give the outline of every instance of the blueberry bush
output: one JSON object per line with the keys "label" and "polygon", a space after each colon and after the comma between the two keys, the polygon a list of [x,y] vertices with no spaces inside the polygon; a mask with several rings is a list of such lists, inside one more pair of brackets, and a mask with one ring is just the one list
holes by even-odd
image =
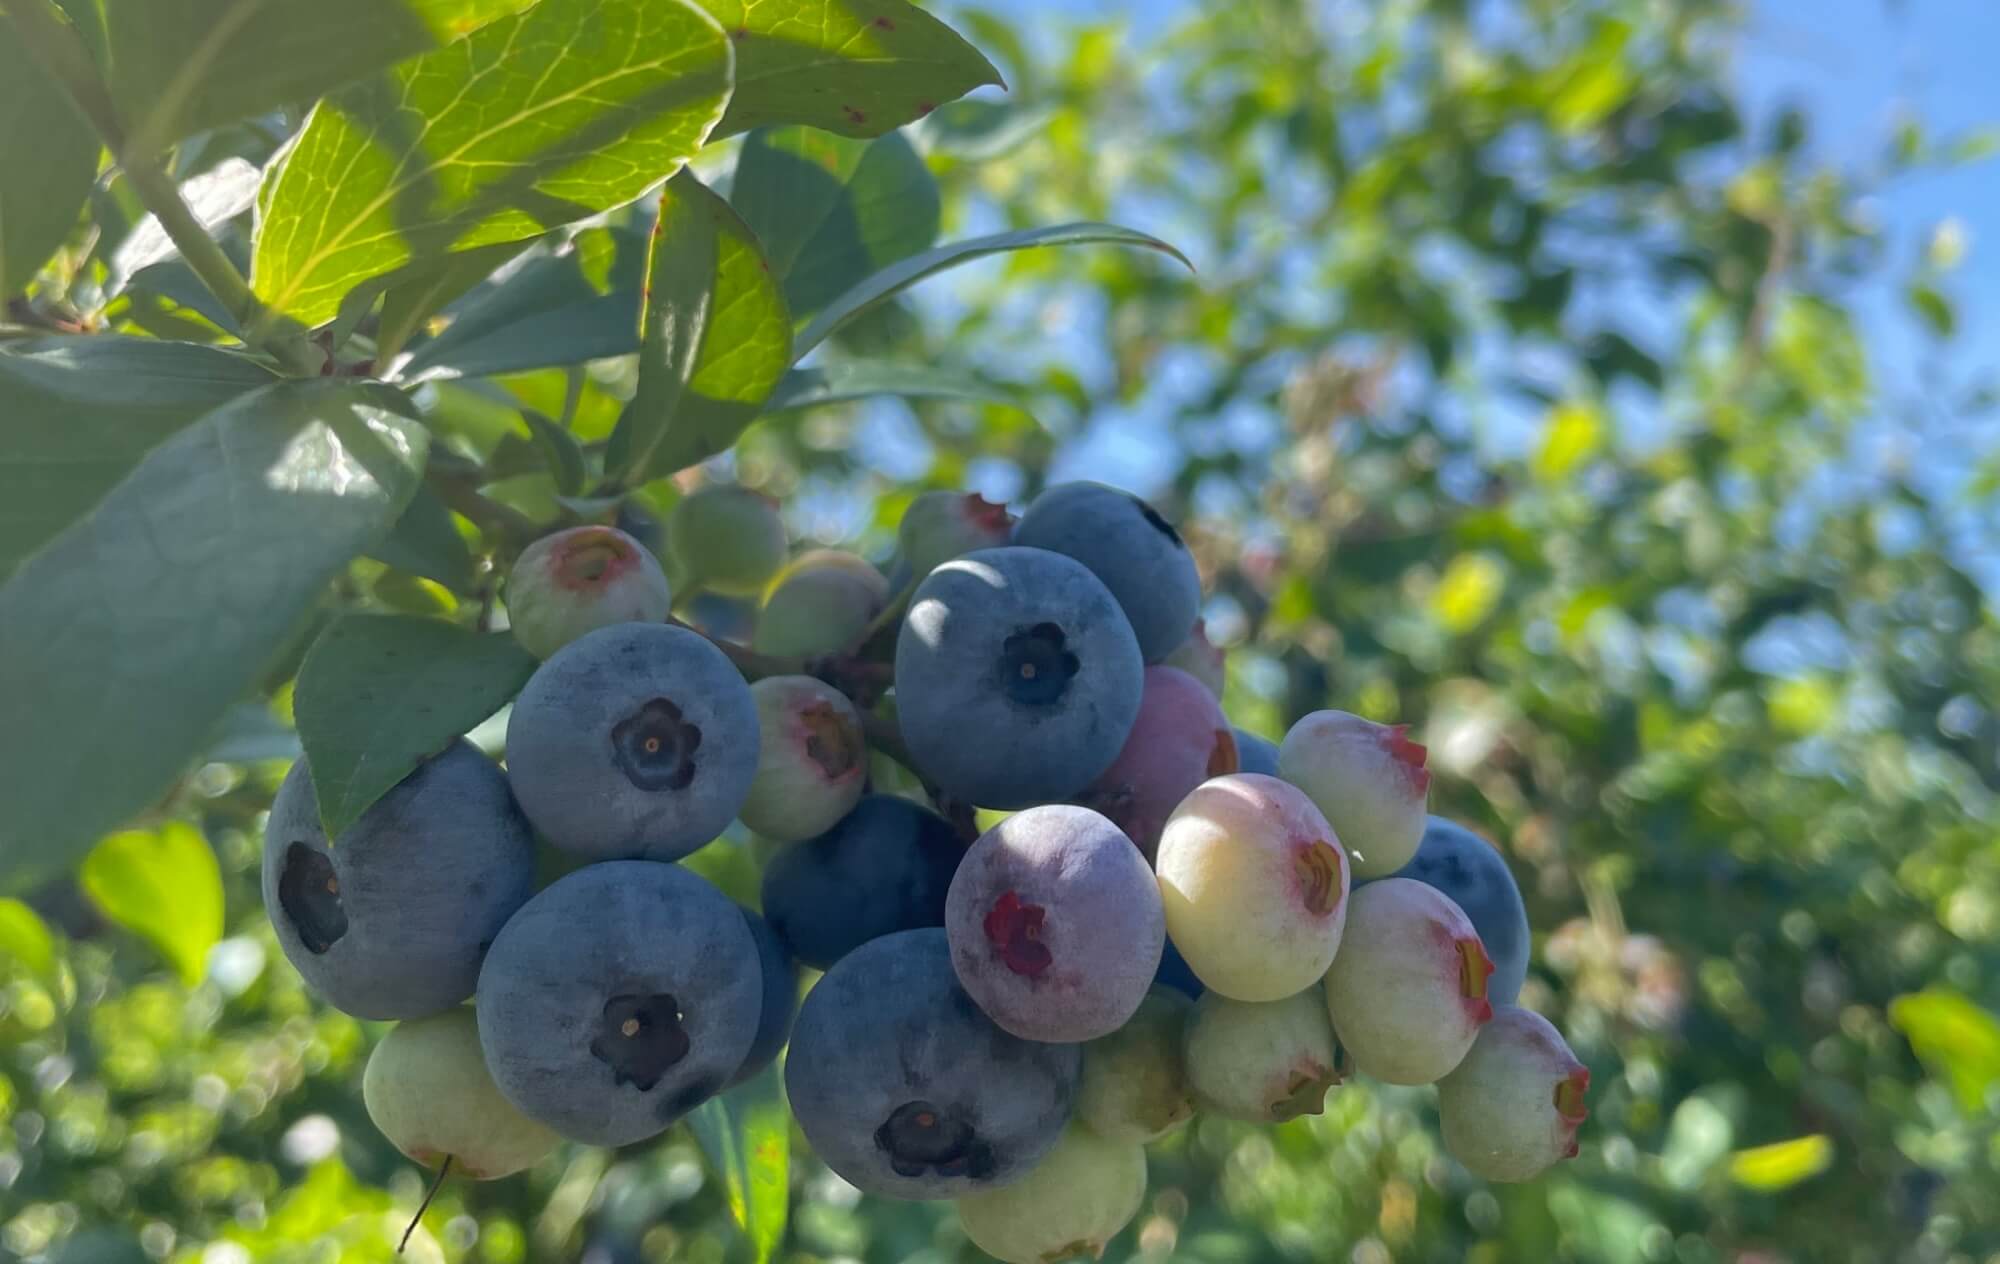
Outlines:
{"label": "blueberry bush", "polygon": [[1740,15],[1724,0],[1203,5],[1160,28],[865,0],[0,0],[0,1260],[967,1260],[1088,1253],[1153,1260],[1989,1261],[2000,1258],[2000,632],[1992,602],[1995,383],[1889,360],[1856,313],[1899,324],[1897,347],[1953,340],[1962,229],[1901,241],[1873,223],[1868,194],[1991,148],[1905,121],[1869,172],[1827,167],[1802,113],[1753,120],[1730,85]]}

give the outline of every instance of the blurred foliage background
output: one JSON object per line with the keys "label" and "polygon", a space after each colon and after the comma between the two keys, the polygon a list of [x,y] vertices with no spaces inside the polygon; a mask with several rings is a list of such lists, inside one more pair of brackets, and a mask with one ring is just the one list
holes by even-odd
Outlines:
{"label": "blurred foliage background", "polygon": [[[949,105],[911,132],[942,185],[945,238],[1074,218],[1113,218],[1162,234],[1197,261],[1196,280],[1132,252],[1025,252],[886,310],[844,348],[967,366],[1017,391],[1021,405],[867,403],[760,423],[720,471],[786,498],[798,534],[887,558],[900,508],[917,489],[962,486],[1023,500],[1048,477],[1109,476],[1153,497],[1190,530],[1211,585],[1210,632],[1230,647],[1229,710],[1272,737],[1303,712],[1328,705],[1413,722],[1434,753],[1434,807],[1497,840],[1522,880],[1538,935],[1526,1002],[1556,1018],[1595,1077],[1582,1157],[1528,1187],[1484,1187],[1441,1155],[1430,1092],[1347,1085],[1318,1117],[1266,1131],[1210,1120],[1156,1147],[1149,1203],[1113,1256],[1196,1261],[2000,1261],[2000,625],[1977,577],[2000,545],[1993,382],[1929,376],[1920,398],[1889,391],[1853,304],[1862,286],[1893,286],[1915,338],[1950,339],[1962,236],[1889,240],[1864,209],[1871,187],[1808,156],[1809,116],[1753,127],[1727,85],[1742,14],[1716,0],[1392,0],[1369,6],[1238,0],[1171,24],[1017,28],[996,11],[958,10],[957,23],[1006,69],[1012,92]],[[357,1086],[377,1028],[314,1004],[274,947],[255,891],[262,813],[294,747],[282,723],[251,717],[177,793],[152,831],[105,840],[79,875],[0,906],[0,1259],[236,1261],[387,1258],[423,1182],[367,1125]],[[446,1186],[410,1256],[446,1260],[724,1261],[748,1254],[691,1138],[680,1131],[628,1153],[569,1148],[520,1178]],[[804,1158],[783,1259],[973,1260],[948,1207],[868,1202]],[[1909,123],[1870,179],[1891,181],[1982,156],[1978,141]],[[630,386],[616,363],[592,372],[578,417]],[[347,598],[396,604],[372,570],[359,563]],[[555,369],[509,383],[526,400],[565,387]],[[709,867],[739,877],[748,858],[725,840]]]}

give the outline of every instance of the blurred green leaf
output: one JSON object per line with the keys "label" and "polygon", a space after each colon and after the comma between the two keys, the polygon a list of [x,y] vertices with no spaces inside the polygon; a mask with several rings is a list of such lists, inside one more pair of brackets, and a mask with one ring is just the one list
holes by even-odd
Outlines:
{"label": "blurred green leaf", "polygon": [[349,288],[417,260],[528,237],[630,200],[681,166],[705,142],[729,97],[733,59],[724,31],[687,0],[543,0],[525,13],[493,23],[454,47],[418,58],[345,90],[317,106],[296,141],[269,170],[260,195],[253,286],[273,311],[313,326],[331,318]]}
{"label": "blurred green leaf", "polygon": [[716,135],[723,136],[766,125],[801,124],[849,136],[873,137],[917,118],[981,85],[1001,83],[999,75],[983,55],[937,18],[902,0],[699,0],[736,41],[736,90]]}
{"label": "blurred green leaf", "polygon": [[45,982],[53,982],[57,972],[56,947],[54,937],[40,916],[26,903],[14,898],[0,898],[0,955],[12,960],[31,974]]}
{"label": "blurred green leaf", "polygon": [[1144,233],[1114,225],[1097,223],[1074,223],[990,235],[949,244],[909,257],[858,283],[830,303],[799,336],[793,347],[795,359],[803,356],[838,329],[922,279],[973,260],[1005,252],[1059,245],[1103,243],[1140,247],[1166,253],[1192,269],[1192,264],[1175,247]]}
{"label": "blurred green leaf", "polygon": [[211,347],[138,338],[99,336],[0,340],[0,548],[0,579],[12,571],[26,556],[82,516],[136,466],[149,449],[227,401],[276,380],[270,371],[245,356]]}
{"label": "blurred green leaf", "polygon": [[446,44],[487,23],[523,9],[535,0],[345,0],[338,5],[296,0],[96,0],[102,23],[103,56],[115,103],[139,153],[160,149],[192,133],[288,104],[306,103],[353,79]]}
{"label": "blurred green leaf", "polygon": [[1956,330],[1956,314],[1953,305],[1939,290],[1929,284],[1915,283],[1908,288],[1907,294],[1908,300],[1934,334],[1941,338],[1950,338]]}
{"label": "blurred green leaf", "polygon": [[58,868],[82,848],[157,800],[209,741],[227,711],[286,645],[329,581],[394,523],[416,486],[429,444],[424,428],[395,415],[408,401],[378,384],[324,379],[279,383],[241,396],[160,444],[96,509],[26,561],[0,589],[0,696],[7,698],[7,718],[0,730],[0,767],[7,767],[11,790],[0,802],[0,883],[20,883]]}
{"label": "blurred green leaf", "polygon": [[109,921],[149,941],[175,969],[186,987],[202,981],[208,952],[221,938],[224,922],[224,898],[220,869],[213,850],[197,827],[174,820],[153,831],[126,831],[107,836],[86,855],[78,879],[84,891]]}
{"label": "blurred green leaf", "polygon": [[783,280],[785,297],[795,319],[809,315],[879,269],[935,244],[941,213],[939,189],[925,164],[901,133],[892,133],[868,143],[839,137],[808,127],[755,131],[743,142],[731,186],[729,199],[762,244],[773,271]]}
{"label": "blurred green leaf", "polygon": [[0,12],[0,174],[0,303],[21,293],[75,225],[94,181],[102,145],[65,91],[44,73],[14,32],[11,18]]}
{"label": "blurred green leaf", "polygon": [[772,413],[886,395],[914,398],[949,398],[1000,403],[1020,407],[1019,397],[1005,387],[987,381],[966,370],[917,364],[842,360],[824,365],[788,370],[766,404],[765,411]]}
{"label": "blurred green leaf", "polygon": [[507,634],[485,634],[439,619],[408,615],[347,615],[329,624],[313,643],[300,668],[294,695],[295,722],[309,763],[327,837],[336,839],[378,799],[429,757],[436,754],[510,701],[536,668],[536,660]]}
{"label": "blurred green leaf", "polygon": [[2000,1020],[1961,994],[1941,986],[1897,997],[1888,1008],[1890,1022],[1906,1036],[1917,1055],[1933,1074],[1941,1074],[1950,1084],[1961,1108],[1971,1114],[1992,1108],[1987,1096],[2000,1081]]}
{"label": "blurred green leaf", "polygon": [[606,479],[635,483],[674,472],[727,449],[758,412],[790,362],[791,322],[782,294],[754,234],[729,205],[685,171],[664,188],[648,273],[637,388],[608,444],[605,459]]}
{"label": "blurred green leaf", "polygon": [[758,1264],[771,1260],[784,1236],[789,1202],[789,1143],[791,1126],[778,1067],[775,1063],[748,1081],[707,1102],[688,1115],[689,1124],[727,1194],[730,1213],[750,1243]]}
{"label": "blurred green leaf", "polygon": [[559,493],[565,496],[575,496],[581,492],[587,475],[584,453],[574,434],[535,410],[523,410],[523,416],[532,434],[535,445],[541,453]]}
{"label": "blurred green leaf", "polygon": [[420,484],[387,535],[367,551],[369,555],[399,570],[434,581],[457,593],[469,593],[473,585],[474,559],[449,510],[432,490]]}
{"label": "blurred green leaf", "polygon": [[1739,1151],[1730,1156],[1729,1169],[1732,1180],[1745,1187],[1762,1193],[1776,1193],[1822,1173],[1833,1164],[1836,1152],[1832,1139],[1822,1134],[1813,1134],[1794,1139]]}
{"label": "blurred green leaf", "polygon": [[1547,482],[1559,482],[1595,454],[1603,441],[1605,422],[1602,412],[1592,403],[1571,401],[1552,409],[1544,425],[1542,442],[1534,461],[1534,469],[1537,476]]}

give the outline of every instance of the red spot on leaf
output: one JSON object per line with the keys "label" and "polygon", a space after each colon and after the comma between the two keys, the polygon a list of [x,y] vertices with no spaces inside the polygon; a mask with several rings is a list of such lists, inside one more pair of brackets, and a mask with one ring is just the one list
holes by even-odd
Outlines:
{"label": "red spot on leaf", "polygon": [[922,101],[917,104],[918,117],[926,116],[936,108],[936,103],[928,101]]}
{"label": "red spot on leaf", "polygon": [[840,108],[847,118],[852,122],[858,125],[866,122],[866,115],[860,110],[850,105],[843,104]]}
{"label": "red spot on leaf", "polygon": [[896,29],[895,24],[892,19],[886,16],[879,16],[873,20],[872,25],[881,30],[892,30]]}
{"label": "red spot on leaf", "polygon": [[749,33],[746,27],[739,27],[731,32],[731,38],[739,42],[748,38]]}
{"label": "red spot on leaf", "polygon": [[1014,973],[1034,978],[1046,971],[1052,963],[1052,953],[1040,940],[1045,914],[1044,907],[1023,902],[1013,890],[1002,894],[985,917],[983,925],[986,936],[1007,968]]}

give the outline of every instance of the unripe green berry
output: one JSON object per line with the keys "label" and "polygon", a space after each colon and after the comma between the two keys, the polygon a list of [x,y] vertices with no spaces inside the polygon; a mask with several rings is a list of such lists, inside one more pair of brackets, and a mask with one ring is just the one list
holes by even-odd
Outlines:
{"label": "unripe green berry", "polygon": [[1194,1002],[1172,988],[1153,986],[1132,1018],[1116,1032],[1085,1043],[1077,1103],[1077,1118],[1105,1140],[1145,1144],[1163,1137],[1187,1122],[1195,1111],[1184,1060],[1185,1033]]}
{"label": "unripe green berry", "polygon": [[500,1093],[486,1066],[473,1009],[462,1006],[432,1017],[402,1022],[386,1035],[368,1059],[363,1078],[363,1104],[376,1127],[403,1154],[426,1168],[435,1168],[449,1155],[455,1172],[474,1179],[497,1179],[530,1167],[554,1150],[560,1139],[552,1130],[523,1114]]}
{"label": "unripe green berry", "polygon": [[787,551],[786,531],[775,502],[759,492],[734,484],[710,484],[688,493],[673,506],[667,521],[667,548],[677,571],[693,584],[723,593],[750,594],[759,593],[784,564]]}
{"label": "unripe green berry", "polygon": [[977,493],[931,491],[917,495],[906,510],[899,526],[899,548],[914,580],[920,580],[942,563],[976,550],[1009,544],[1014,520],[1003,504],[990,503]]}
{"label": "unripe green berry", "polygon": [[1144,1197],[1147,1178],[1145,1151],[1137,1143],[1110,1141],[1073,1123],[1050,1153],[1017,1182],[957,1199],[956,1205],[964,1230],[977,1247],[1007,1264],[1046,1264],[1075,1255],[1101,1256],[1105,1246],[1137,1214]]}
{"label": "unripe green berry", "polygon": [[814,550],[801,556],[779,576],[759,614],[752,645],[758,652],[783,657],[809,658],[838,652],[851,646],[888,602],[888,584],[881,572],[857,555],[831,550]]}

